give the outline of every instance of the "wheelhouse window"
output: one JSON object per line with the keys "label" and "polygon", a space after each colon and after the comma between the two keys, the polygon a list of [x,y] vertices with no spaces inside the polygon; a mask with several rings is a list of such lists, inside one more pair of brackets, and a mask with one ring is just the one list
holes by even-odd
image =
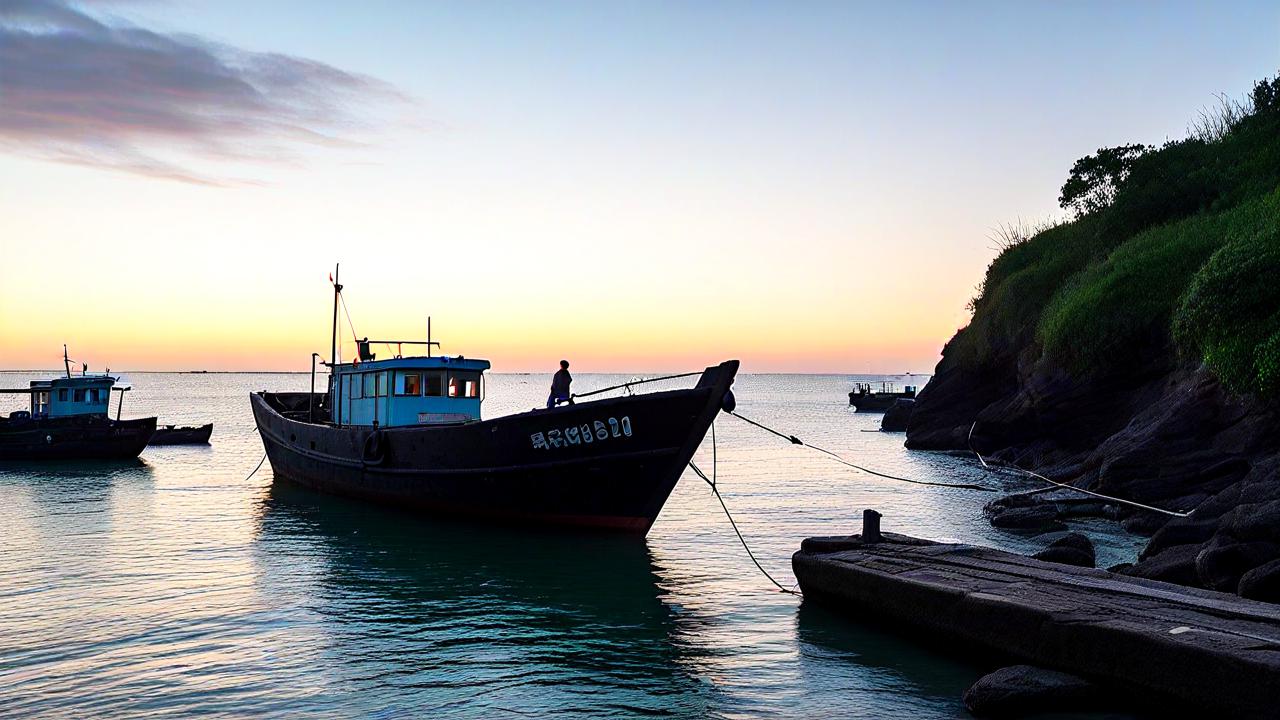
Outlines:
{"label": "wheelhouse window", "polygon": [[59,401],[63,402],[67,401],[68,397],[68,393],[67,389],[63,388],[59,389],[58,396]]}
{"label": "wheelhouse window", "polygon": [[448,398],[480,398],[480,373],[468,371],[449,372],[448,391]]}
{"label": "wheelhouse window", "polygon": [[421,395],[422,376],[418,373],[412,373],[398,372],[396,375],[396,381],[395,394],[399,396],[417,396]]}
{"label": "wheelhouse window", "polygon": [[425,395],[431,397],[439,397],[444,396],[444,375],[442,371],[424,372],[424,377]]}
{"label": "wheelhouse window", "polygon": [[362,375],[363,381],[363,397],[368,398],[372,398],[377,396],[377,373],[366,373]]}
{"label": "wheelhouse window", "polygon": [[376,373],[376,384],[375,389],[376,393],[376,397],[385,397],[389,395],[390,386],[389,383],[389,378],[390,374],[387,370],[382,372]]}
{"label": "wheelhouse window", "polygon": [[73,401],[76,402],[85,402],[85,389],[75,389]]}

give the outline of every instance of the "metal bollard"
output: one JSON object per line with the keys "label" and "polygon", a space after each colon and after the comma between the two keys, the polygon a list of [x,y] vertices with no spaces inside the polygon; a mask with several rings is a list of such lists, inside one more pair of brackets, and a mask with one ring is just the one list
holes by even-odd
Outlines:
{"label": "metal bollard", "polygon": [[862,543],[877,543],[883,540],[880,530],[880,520],[882,516],[879,512],[871,509],[865,509],[863,515],[863,524],[861,536]]}

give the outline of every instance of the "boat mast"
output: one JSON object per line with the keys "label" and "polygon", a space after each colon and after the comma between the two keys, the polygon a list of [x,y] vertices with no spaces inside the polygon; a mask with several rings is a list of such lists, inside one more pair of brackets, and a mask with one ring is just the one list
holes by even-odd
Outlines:
{"label": "boat mast", "polygon": [[70,372],[68,355],[67,348],[66,344],[64,344],[64,368],[66,373],[67,379],[72,377]]}
{"label": "boat mast", "polygon": [[[333,278],[334,290],[333,325],[332,324],[330,375],[329,385],[330,389],[329,400],[330,421],[336,425],[341,426],[341,409],[340,386],[336,369],[336,356],[338,313],[338,308],[342,286],[339,282],[339,274],[340,264],[335,264],[335,270]],[[315,357],[313,353],[313,374]]]}
{"label": "boat mast", "polygon": [[335,264],[333,317],[331,341],[331,367],[336,365],[336,353],[338,314],[339,297],[343,286],[339,282],[339,273],[340,264]]}

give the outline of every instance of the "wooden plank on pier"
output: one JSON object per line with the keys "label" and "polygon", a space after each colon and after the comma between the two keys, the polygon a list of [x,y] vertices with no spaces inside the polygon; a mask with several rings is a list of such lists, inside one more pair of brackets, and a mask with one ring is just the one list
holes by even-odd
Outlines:
{"label": "wooden plank on pier", "polygon": [[885,533],[881,542],[863,543],[858,535],[847,538],[810,538],[793,557],[793,568],[805,598],[871,619],[888,620],[905,630],[946,641],[962,650],[980,650],[1205,707],[1223,708],[1249,717],[1275,717],[1280,711],[1280,606],[1242,599],[1237,596],[1043,561],[1012,553],[969,545],[941,544]]}

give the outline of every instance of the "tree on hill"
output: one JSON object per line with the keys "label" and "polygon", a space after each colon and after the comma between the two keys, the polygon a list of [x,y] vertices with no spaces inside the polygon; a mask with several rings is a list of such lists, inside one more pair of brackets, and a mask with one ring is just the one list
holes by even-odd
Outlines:
{"label": "tree on hill", "polygon": [[1059,202],[1061,208],[1072,211],[1079,217],[1108,207],[1115,198],[1118,188],[1128,176],[1136,160],[1155,148],[1140,144],[1131,144],[1108,148],[1101,148],[1095,154],[1082,157],[1074,163],[1067,181],[1062,187]]}

